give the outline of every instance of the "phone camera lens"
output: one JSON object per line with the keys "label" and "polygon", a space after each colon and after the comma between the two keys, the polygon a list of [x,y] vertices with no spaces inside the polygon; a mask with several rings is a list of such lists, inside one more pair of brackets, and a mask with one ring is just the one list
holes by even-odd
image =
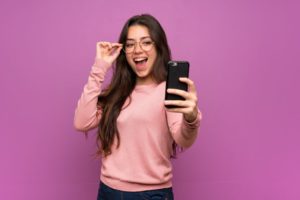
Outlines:
{"label": "phone camera lens", "polygon": [[171,66],[174,66],[172,67],[177,66],[177,63],[175,62],[171,62]]}

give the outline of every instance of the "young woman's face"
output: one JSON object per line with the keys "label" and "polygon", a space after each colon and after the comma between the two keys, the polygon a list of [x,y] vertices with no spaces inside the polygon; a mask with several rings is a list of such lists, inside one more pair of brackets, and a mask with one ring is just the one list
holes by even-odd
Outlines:
{"label": "young woman's face", "polygon": [[157,56],[157,52],[155,46],[155,45],[150,36],[148,28],[144,26],[140,25],[134,25],[129,27],[128,32],[127,38],[125,46],[126,57],[127,61],[137,76],[137,84],[146,84],[155,82],[152,76],[152,69]]}

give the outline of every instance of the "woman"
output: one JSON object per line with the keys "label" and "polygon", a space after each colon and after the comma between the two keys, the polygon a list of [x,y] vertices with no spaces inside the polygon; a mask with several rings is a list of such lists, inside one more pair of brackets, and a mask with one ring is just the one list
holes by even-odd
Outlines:
{"label": "woman", "polygon": [[[176,154],[176,146],[183,148],[190,147],[196,139],[201,117],[201,114],[197,106],[197,95],[194,83],[189,78],[180,78],[181,82],[187,83],[189,88],[188,92],[174,89],[168,89],[168,93],[181,95],[186,100],[180,101],[164,101],[167,62],[171,59],[171,55],[165,33],[159,22],[153,16],[145,14],[131,17],[123,27],[118,43],[102,42],[97,42],[95,63],[92,67],[87,83],[79,100],[75,113],[74,124],[76,129],[85,132],[98,127],[98,138],[99,149],[98,153],[102,155],[102,163],[98,199],[103,200],[126,199],[130,200],[147,199],[173,199],[172,184],[172,169],[170,158]],[[111,82],[106,89],[101,88],[106,74],[116,60],[116,64]],[[172,105],[179,106],[179,108],[166,109],[165,105]]]}

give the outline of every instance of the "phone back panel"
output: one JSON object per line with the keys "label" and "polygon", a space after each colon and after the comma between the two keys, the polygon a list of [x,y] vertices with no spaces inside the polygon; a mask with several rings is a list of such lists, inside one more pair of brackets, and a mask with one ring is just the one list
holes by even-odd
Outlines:
{"label": "phone back panel", "polygon": [[[170,61],[168,64],[168,72],[166,84],[166,89],[171,88],[178,89],[186,91],[188,90],[188,88],[187,84],[180,81],[179,82],[179,77],[189,77],[189,63],[186,61]],[[170,94],[166,92],[165,97],[166,100],[185,100],[181,96]]]}

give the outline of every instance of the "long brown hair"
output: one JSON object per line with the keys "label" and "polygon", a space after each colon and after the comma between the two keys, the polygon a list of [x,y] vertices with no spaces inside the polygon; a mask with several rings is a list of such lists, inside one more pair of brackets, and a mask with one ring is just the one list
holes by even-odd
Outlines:
{"label": "long brown hair", "polygon": [[[112,153],[111,148],[115,138],[117,139],[117,147],[119,147],[120,141],[119,132],[117,126],[117,119],[127,98],[129,98],[136,84],[136,75],[127,62],[125,53],[121,52],[116,61],[111,82],[106,89],[102,92],[98,98],[98,104],[102,109],[102,116],[99,125],[97,136],[98,152],[96,153],[106,156]],[[158,84],[166,80],[167,71],[166,70],[167,63],[171,58],[171,53],[167,41],[166,35],[160,23],[152,16],[148,14],[132,16],[125,24],[121,32],[118,43],[125,44],[127,37],[129,27],[135,25],[139,25],[147,27],[151,38],[154,42],[157,53],[157,57],[151,72],[154,79]]]}

